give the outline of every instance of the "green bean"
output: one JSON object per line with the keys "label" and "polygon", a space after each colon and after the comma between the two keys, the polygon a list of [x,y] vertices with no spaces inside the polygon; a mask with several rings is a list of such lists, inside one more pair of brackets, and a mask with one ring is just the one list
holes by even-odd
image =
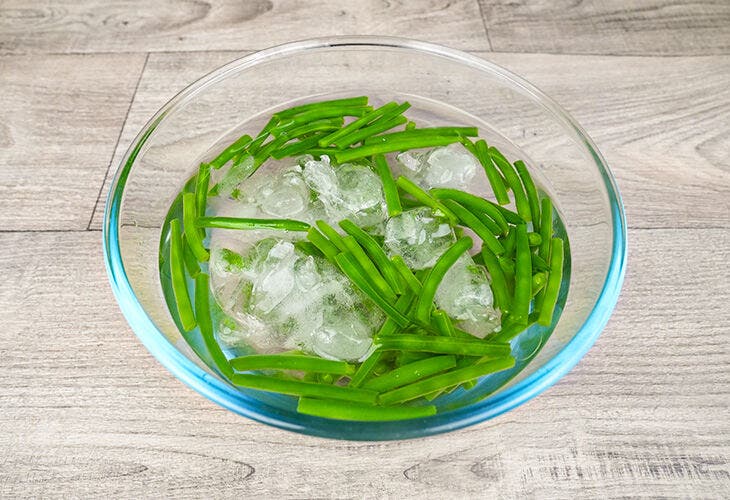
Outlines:
{"label": "green bean", "polygon": [[445,206],[458,217],[459,221],[465,226],[469,227],[482,241],[492,252],[498,255],[504,253],[504,248],[501,243],[497,240],[493,233],[478,217],[455,201],[446,199],[441,201]]}
{"label": "green bean", "polygon": [[533,231],[539,232],[540,226],[540,203],[536,187],[532,178],[526,166],[522,160],[518,160],[514,162],[514,166],[521,180],[529,203],[533,227]]}
{"label": "green bean", "polygon": [[311,256],[315,256],[320,257],[324,256],[323,252],[315,245],[309,241],[303,240],[299,240],[294,242],[294,247],[298,250],[306,255]]}
{"label": "green bean", "polygon": [[[430,194],[440,200],[453,200],[471,211],[475,215],[484,214],[493,220],[500,230],[497,234],[507,234],[509,228],[508,222],[498,206],[489,201],[470,193],[454,189],[442,188],[430,189]],[[484,218],[479,219],[484,223]]]}
{"label": "green bean", "polygon": [[277,370],[298,370],[310,372],[324,373],[340,375],[352,375],[355,371],[354,366],[342,361],[335,361],[313,356],[278,354],[272,355],[250,355],[238,357],[231,359],[230,363],[234,370],[241,371],[262,370],[266,369]]}
{"label": "green bean", "polygon": [[397,102],[392,101],[376,109],[358,119],[353,121],[343,128],[320,139],[318,143],[320,147],[325,147],[335,143],[334,141],[358,130],[382,116],[398,106]]}
{"label": "green bean", "polygon": [[443,335],[449,337],[455,337],[455,332],[454,327],[451,319],[445,311],[441,310],[437,310],[432,313],[432,320],[434,325],[439,332]]}
{"label": "green bean", "polygon": [[514,258],[501,256],[498,259],[500,266],[505,277],[505,281],[510,295],[514,292],[515,268],[515,262]]}
{"label": "green bean", "polygon": [[210,164],[205,163],[201,163],[196,177],[195,194],[197,212],[197,216],[200,217],[205,216],[210,176]]}
{"label": "green bean", "polygon": [[523,220],[527,222],[532,220],[531,212],[529,203],[521,181],[514,168],[509,162],[496,148],[490,147],[488,150],[489,155],[504,176],[514,195],[517,212]]}
{"label": "green bean", "polygon": [[481,253],[484,263],[490,277],[490,284],[496,304],[496,305],[504,315],[511,309],[511,301],[504,273],[499,263],[497,256],[485,246],[482,246]]}
{"label": "green bean", "polygon": [[244,134],[222,151],[219,155],[209,162],[210,166],[216,169],[220,169],[223,165],[236,156],[242,151],[251,143],[252,139],[249,135]]}
{"label": "green bean", "polygon": [[271,134],[280,139],[285,140],[289,140],[301,137],[314,132],[322,132],[334,130],[338,130],[344,122],[343,116],[337,115],[333,117],[323,117],[319,119],[299,124],[293,121],[294,125],[300,125],[295,127],[279,128],[283,126],[272,129]]}
{"label": "green bean", "polygon": [[435,294],[438,287],[445,274],[458,259],[473,246],[473,242],[471,238],[467,237],[463,237],[454,244],[441,255],[423,282],[423,286],[421,294],[418,299],[415,316],[417,320],[424,324],[428,324],[431,315],[431,311]]}
{"label": "green bean", "polygon": [[553,208],[551,198],[546,197],[541,200],[541,220],[540,227],[541,243],[537,254],[546,262],[548,262],[550,258],[551,239],[553,234],[553,224],[552,220],[553,214]]}
{"label": "green bean", "polygon": [[215,339],[213,329],[210,313],[209,294],[209,277],[206,273],[201,273],[196,277],[195,284],[195,310],[198,326],[205,345],[215,365],[221,374],[229,378],[233,375],[233,371],[228,360]]}
{"label": "green bean", "polygon": [[391,217],[397,216],[402,212],[402,208],[397,188],[390,169],[385,158],[382,154],[374,156],[375,162],[375,169],[380,177],[383,187],[388,214]]}
{"label": "green bean", "polygon": [[516,226],[516,253],[515,276],[515,289],[510,316],[510,320],[524,324],[527,320],[529,312],[531,297],[532,273],[531,254],[527,234],[526,225],[522,224]]}
{"label": "green bean", "polygon": [[475,145],[476,155],[482,166],[496,198],[500,205],[504,205],[509,204],[510,200],[507,193],[502,177],[496,168],[488,152],[488,144],[483,140],[479,140]]}
{"label": "green bean", "polygon": [[260,375],[234,373],[230,378],[233,385],[248,388],[303,397],[324,398],[366,403],[375,403],[378,394],[373,391],[333,385],[329,385],[285,379],[275,377]]}
{"label": "green bean", "polygon": [[406,123],[405,130],[412,130],[416,128],[416,123],[412,121],[409,121]]}
{"label": "green bean", "polygon": [[304,112],[298,115],[281,122],[276,127],[271,130],[272,135],[276,136],[283,135],[287,135],[287,131],[300,126],[327,119],[339,119],[344,124],[344,116],[361,117],[372,111],[372,108],[368,106],[364,107],[351,107],[333,106],[331,107],[325,107]]}
{"label": "green bean", "polygon": [[305,153],[308,149],[315,148],[319,139],[326,134],[324,133],[320,133],[304,138],[297,142],[287,144],[276,150],[271,152],[271,157],[278,159],[295,156],[301,153]]}
{"label": "green bean", "polygon": [[510,257],[514,255],[516,244],[516,236],[514,228],[510,228],[507,235],[503,240],[504,254],[505,257]]}
{"label": "green bean", "polygon": [[425,379],[382,394],[378,398],[378,403],[385,405],[391,405],[408,401],[424,396],[428,394],[454,386],[489,374],[505,370],[513,367],[515,362],[514,358],[510,357],[505,357],[497,360],[487,362],[448,372]]}
{"label": "green bean", "polygon": [[341,235],[332,227],[323,220],[317,220],[316,223],[317,226],[322,233],[326,237],[342,252],[347,252],[348,249],[343,240]]}
{"label": "green bean", "polygon": [[410,290],[417,294],[421,292],[422,287],[421,283],[406,264],[402,257],[402,256],[396,254],[392,256],[390,260]]}
{"label": "green bean", "polygon": [[338,129],[343,123],[342,118],[327,120],[320,120],[302,125],[287,132],[280,133],[275,139],[269,142],[256,154],[254,164],[254,171],[267,160],[275,152],[281,148],[289,141],[311,133],[334,130]]}
{"label": "green bean", "polygon": [[477,127],[428,127],[426,128],[421,128],[408,130],[375,136],[365,139],[364,144],[369,145],[385,143],[396,140],[409,139],[414,137],[431,136],[447,136],[466,137],[479,135]]}
{"label": "green bean", "polygon": [[553,238],[551,244],[550,271],[545,289],[543,301],[538,320],[539,325],[549,326],[552,322],[561,286],[564,260],[564,247],[563,240],[559,238]]}
{"label": "green bean", "polygon": [[387,407],[350,403],[344,405],[338,401],[331,401],[319,399],[301,398],[297,409],[298,413],[337,420],[356,421],[394,421],[428,417],[437,413],[436,406],[419,406]]}
{"label": "green bean", "polygon": [[334,244],[315,228],[311,227],[307,233],[307,239],[315,245],[325,256],[329,260],[334,263],[337,255],[340,251]]}
{"label": "green bean", "polygon": [[[338,163],[342,163],[382,153],[387,153],[419,148],[445,146],[459,141],[459,136],[455,135],[451,136],[439,136],[424,134],[392,140],[382,143],[361,146],[356,148],[340,151],[334,154]],[[414,129],[408,133],[415,134],[419,129]]]}
{"label": "green bean", "polygon": [[260,132],[248,146],[247,149],[248,153],[253,156],[257,154],[261,146],[266,139],[270,134],[270,130],[274,128],[279,122],[279,118],[274,114]]}
{"label": "green bean", "polygon": [[543,271],[549,271],[549,265],[537,254],[533,253],[531,256],[532,262],[532,266],[534,270]]}
{"label": "green bean", "polygon": [[395,265],[390,261],[384,251],[376,241],[371,236],[348,219],[345,219],[339,222],[340,227],[348,234],[352,236],[363,248],[381,272],[383,276],[392,289],[398,294],[402,293],[403,289],[399,277],[399,272]]}
{"label": "green bean", "polygon": [[289,219],[264,219],[252,218],[220,217],[200,217],[197,222],[198,227],[217,228],[239,230],[272,229],[289,231],[304,232],[308,231],[311,227],[308,223],[301,221]]}
{"label": "green bean", "polygon": [[507,208],[500,205],[495,205],[498,211],[502,214],[506,221],[512,224],[517,225],[515,224],[525,223],[525,221],[515,212]]}
{"label": "green bean", "polygon": [[501,330],[492,336],[486,338],[485,340],[493,342],[509,342],[523,332],[529,328],[537,322],[538,313],[533,312],[528,316],[527,325],[514,323],[506,325],[503,325]]}
{"label": "green bean", "polygon": [[346,248],[355,258],[362,269],[371,286],[377,290],[386,300],[393,301],[397,300],[397,295],[389,285],[373,262],[366,254],[362,248],[351,235],[341,238]]}
{"label": "green bean", "polygon": [[547,282],[547,273],[543,272],[539,272],[532,275],[531,290],[531,297],[535,297],[539,291],[543,289]]}
{"label": "green bean", "polygon": [[183,225],[188,245],[198,261],[205,262],[209,260],[209,252],[204,246],[201,234],[196,225],[197,211],[195,203],[196,198],[194,193],[183,193]]}
{"label": "green bean", "polygon": [[347,98],[313,102],[311,103],[300,105],[285,109],[274,114],[278,119],[284,119],[308,111],[322,107],[339,106],[343,107],[360,106],[366,106],[368,103],[368,96],[359,96],[357,97]]}
{"label": "green bean", "polygon": [[170,252],[169,257],[172,288],[179,319],[183,330],[189,331],[196,327],[196,322],[188,291],[185,273],[185,268],[183,257],[182,238],[179,219],[172,219],[170,222]]}
{"label": "green bean", "polygon": [[541,235],[535,232],[528,232],[528,238],[529,246],[532,247],[539,247],[540,245],[542,240]]}
{"label": "green bean", "polygon": [[410,321],[405,315],[400,312],[389,302],[375,291],[369,284],[356,260],[348,253],[342,252],[335,259],[343,273],[366,295],[388,316],[392,318],[399,326],[404,327],[408,325]]}
{"label": "green bean", "polygon": [[452,355],[431,357],[408,364],[393,370],[388,373],[376,378],[371,379],[364,384],[363,388],[380,392],[385,392],[417,381],[453,368],[456,366],[456,358]]}
{"label": "green bean", "polygon": [[[371,136],[394,128],[406,122],[407,118],[399,114],[394,114],[389,117],[385,116],[368,126],[360,129],[336,140],[334,144],[340,150],[344,149]],[[357,157],[360,158],[370,156],[376,153],[372,153]],[[347,161],[342,159],[342,162]]]}
{"label": "green bean", "polygon": [[509,355],[510,349],[509,344],[493,343],[472,337],[468,339],[447,337],[431,337],[409,334],[376,337],[375,343],[382,351],[401,350],[472,356],[491,356],[495,358]]}
{"label": "green bean", "polygon": [[188,245],[186,239],[186,237],[183,233],[182,237],[182,241],[183,257],[184,263],[189,275],[194,279],[201,270],[198,262]]}
{"label": "green bean", "polygon": [[459,220],[457,216],[447,208],[444,204],[440,202],[423,190],[416,184],[404,176],[400,176],[396,181],[396,185],[403,191],[412,196],[422,204],[442,213],[451,221],[452,225],[456,225]]}

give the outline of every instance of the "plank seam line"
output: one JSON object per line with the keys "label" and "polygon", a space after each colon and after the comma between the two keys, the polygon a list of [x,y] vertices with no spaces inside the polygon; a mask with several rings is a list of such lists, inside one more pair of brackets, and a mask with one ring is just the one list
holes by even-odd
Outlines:
{"label": "plank seam line", "polygon": [[489,34],[489,30],[487,24],[487,20],[483,8],[482,4],[482,0],[476,0],[477,4],[485,31],[486,36],[490,52],[493,52],[493,47],[491,39]]}

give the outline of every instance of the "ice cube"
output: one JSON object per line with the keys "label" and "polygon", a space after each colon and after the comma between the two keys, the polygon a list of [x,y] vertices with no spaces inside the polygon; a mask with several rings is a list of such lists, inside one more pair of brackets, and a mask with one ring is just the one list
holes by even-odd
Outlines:
{"label": "ice cube", "polygon": [[453,230],[446,220],[434,213],[431,209],[424,207],[404,211],[399,215],[391,218],[386,222],[384,243],[386,250],[390,256],[398,254],[402,256],[407,265],[413,269],[421,269],[433,266],[437,260],[456,240]]}
{"label": "ice cube", "polygon": [[399,171],[405,175],[425,189],[440,187],[445,188],[467,189],[479,168],[478,160],[460,143],[455,143],[447,146],[435,148],[429,152],[425,153],[412,151],[401,153],[397,156]]}
{"label": "ice cube", "polygon": [[256,196],[259,207],[265,213],[274,217],[293,218],[305,211],[309,202],[310,192],[301,174],[301,170],[298,166],[281,173],[262,185]]}
{"label": "ice cube", "polygon": [[493,298],[489,282],[484,269],[476,265],[469,255],[463,254],[447,272],[436,291],[435,300],[436,305],[458,321],[458,326],[481,339],[500,325],[500,316],[493,306]]}

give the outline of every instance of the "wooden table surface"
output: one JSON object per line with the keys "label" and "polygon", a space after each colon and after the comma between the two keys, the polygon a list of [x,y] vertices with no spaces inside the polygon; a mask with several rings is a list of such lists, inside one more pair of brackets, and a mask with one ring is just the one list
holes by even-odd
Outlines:
{"label": "wooden table surface", "polygon": [[[560,1],[538,0],[320,1],[268,0],[82,2],[5,0],[0,3],[0,307],[0,497],[269,497],[512,498],[635,497],[730,497],[730,352],[730,3],[726,0]],[[223,410],[177,381],[140,345],[115,304],[102,263],[100,223],[108,181],[134,135],[158,107],[190,81],[240,55],[284,41],[328,34],[403,34],[474,52],[530,79],[568,109],[596,141],[616,175],[626,204],[630,246],[626,283],[614,315],[595,346],[569,375],[537,398],[492,421],[446,435],[401,442],[363,443],[318,439],[269,428]]]}

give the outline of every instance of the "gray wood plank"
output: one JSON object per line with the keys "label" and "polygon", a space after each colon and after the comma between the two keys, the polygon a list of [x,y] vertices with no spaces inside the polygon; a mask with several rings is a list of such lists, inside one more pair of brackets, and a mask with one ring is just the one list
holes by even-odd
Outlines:
{"label": "gray wood plank", "polygon": [[85,229],[96,200],[145,59],[145,54],[65,55],[0,56],[0,90],[3,96],[0,114],[0,230]]}
{"label": "gray wood plank", "polygon": [[727,325],[730,321],[730,287],[716,275],[729,259],[730,232],[719,229],[632,230],[628,277],[619,305],[601,338],[576,369],[540,397],[492,421],[454,433],[420,440],[384,443],[356,443],[311,438],[273,429],[233,415],[192,392],[166,372],[144,349],[127,327],[112,298],[101,260],[98,232],[0,234],[1,248],[24,248],[24,252],[0,252],[0,266],[5,280],[0,296],[5,322],[0,332],[0,450],[0,497],[173,496],[177,498],[250,496],[286,498],[317,497],[491,497],[497,498],[634,497],[727,497],[730,493],[730,430]]}
{"label": "gray wood plank", "polygon": [[441,42],[462,49],[485,50],[489,48],[476,0],[430,0],[418,2],[386,2],[375,0],[352,2],[277,0],[258,0],[242,2],[231,0],[177,2],[170,0],[155,2],[138,2],[127,0],[110,3],[97,0],[59,3],[49,0],[35,2],[30,7],[22,0],[5,0],[0,11],[0,53],[77,52],[125,52],[225,50],[245,50],[260,49],[289,41],[326,35],[357,34],[404,36]]}
{"label": "gray wood plank", "polygon": [[[543,89],[571,112],[596,141],[618,179],[627,210],[630,227],[730,227],[730,154],[730,136],[725,122],[730,110],[730,57],[716,56],[701,58],[649,58],[478,53],[483,56],[524,76]],[[114,171],[124,152],[149,117],[188,82],[233,58],[238,54],[212,52],[204,54],[151,54],[112,163]],[[93,216],[91,228],[100,228],[104,203],[99,203]],[[106,180],[101,199],[105,199],[112,174]]]}
{"label": "gray wood plank", "polygon": [[577,1],[561,1],[543,0],[533,1],[479,0],[481,5],[493,50],[511,52],[631,55],[702,55],[730,53],[730,3],[724,0],[681,1],[667,0],[630,1],[626,2],[597,0]]}

